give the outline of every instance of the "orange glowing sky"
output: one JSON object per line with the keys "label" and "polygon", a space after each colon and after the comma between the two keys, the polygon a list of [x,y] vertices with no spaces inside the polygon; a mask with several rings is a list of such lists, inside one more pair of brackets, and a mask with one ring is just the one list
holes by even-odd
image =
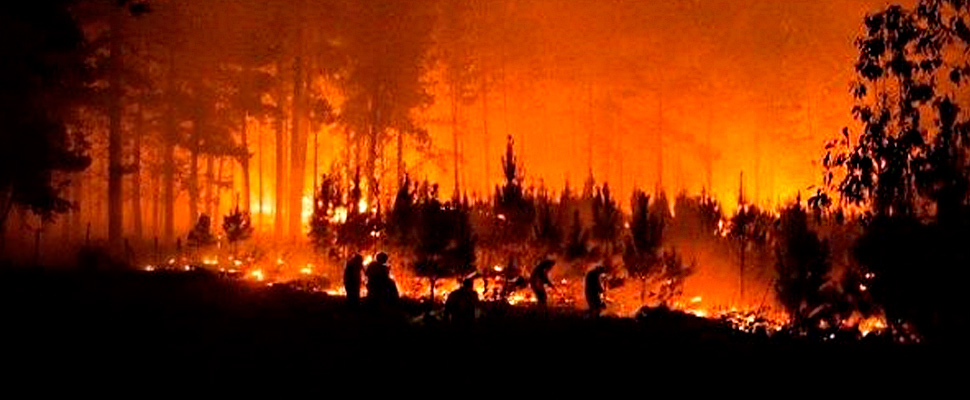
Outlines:
{"label": "orange glowing sky", "polygon": [[[864,15],[888,3],[874,0],[780,1],[695,0],[691,1],[544,1],[521,5],[503,30],[513,31],[506,68],[497,72],[488,99],[487,119],[480,99],[463,110],[462,133],[465,190],[480,193],[500,181],[499,161],[507,133],[515,136],[529,178],[558,190],[568,178],[574,188],[581,185],[590,166],[596,178],[621,189],[619,197],[625,204],[634,185],[653,189],[658,175],[656,142],[658,129],[663,133],[663,185],[670,191],[698,192],[709,183],[704,154],[712,154],[711,186],[723,203],[735,202],[740,172],[744,170],[746,194],[763,202],[785,200],[819,181],[818,161],[823,142],[851,123],[849,85],[856,53],[853,44]],[[438,82],[435,105],[424,113],[438,148],[447,156],[452,148],[449,115],[446,86]],[[450,158],[426,164],[421,173],[442,183],[447,196],[454,181]]]}

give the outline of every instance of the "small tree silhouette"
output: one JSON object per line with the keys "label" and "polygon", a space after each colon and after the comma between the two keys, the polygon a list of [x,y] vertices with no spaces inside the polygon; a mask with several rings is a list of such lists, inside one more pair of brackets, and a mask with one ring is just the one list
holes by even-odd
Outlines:
{"label": "small tree silhouette", "polygon": [[646,299],[647,283],[650,278],[660,272],[661,257],[658,253],[663,239],[663,231],[664,227],[662,218],[654,218],[649,212],[649,196],[639,189],[635,189],[631,199],[631,208],[632,212],[630,224],[630,230],[623,256],[624,265],[629,275],[641,281],[641,289],[640,300],[642,304]]}
{"label": "small tree silhouette", "polygon": [[514,141],[512,136],[508,136],[506,151],[502,159],[502,167],[505,180],[504,184],[496,189],[495,200],[495,212],[500,221],[501,237],[505,244],[518,244],[527,243],[532,233],[532,228],[535,215],[535,207],[532,201],[527,197],[522,185],[522,175],[514,149]]}
{"label": "small tree silhouette", "polygon": [[555,206],[545,190],[541,188],[537,197],[536,206],[536,222],[534,230],[534,235],[537,245],[543,249],[546,253],[555,253],[561,250],[563,235],[562,229],[558,222],[557,213]]}
{"label": "small tree silhouette", "polygon": [[746,263],[746,257],[752,244],[764,244],[767,236],[767,227],[761,215],[760,209],[754,205],[744,204],[740,204],[735,214],[731,219],[729,231],[729,235],[737,244],[739,260],[739,297],[742,302],[744,298],[745,269]]}
{"label": "small tree silhouette", "polygon": [[589,239],[588,231],[583,227],[579,212],[578,210],[574,210],[573,215],[572,222],[569,233],[566,238],[565,255],[568,260],[576,260],[587,256],[589,252],[588,243]]}
{"label": "small tree silhouette", "polygon": [[337,228],[337,245],[353,247],[359,250],[372,248],[376,242],[377,236],[382,232],[382,226],[380,218],[380,210],[361,209],[363,195],[361,185],[361,178],[359,171],[355,173],[349,193],[346,206],[347,212],[346,220]]}
{"label": "small tree silhouette", "polygon": [[660,282],[660,286],[658,290],[657,297],[663,304],[668,305],[673,300],[681,296],[683,291],[683,285],[685,281],[696,269],[696,261],[691,261],[690,265],[684,262],[682,257],[675,249],[671,249],[663,252],[661,264],[663,268],[659,278]]}
{"label": "small tree silhouette", "polygon": [[828,247],[826,243],[818,238],[817,234],[809,229],[807,212],[800,204],[795,203],[783,210],[779,222],[779,236],[776,248],[776,261],[775,268],[778,276],[775,285],[777,297],[792,318],[796,327],[804,326],[811,311],[822,304],[821,287],[827,281],[830,268]]}
{"label": "small tree silhouette", "polygon": [[239,209],[238,200],[236,206],[223,219],[223,230],[229,243],[232,254],[235,256],[236,245],[238,241],[245,240],[251,237],[253,230],[251,223],[251,216],[249,212]]}
{"label": "small tree silhouette", "polygon": [[444,204],[438,200],[436,190],[422,192],[418,202],[419,216],[417,227],[417,239],[414,251],[417,257],[413,267],[416,274],[429,280],[430,288],[429,299],[433,303],[436,283],[440,279],[467,275],[475,271],[475,240],[469,219],[469,211],[467,203],[457,200]]}
{"label": "small tree silhouette", "polygon": [[[335,220],[338,208],[345,207],[341,201],[342,194],[338,184],[339,180],[334,176],[328,174],[324,174],[314,197],[313,211],[310,221],[310,228],[309,235],[313,243],[318,250],[326,250],[335,244],[336,240],[336,232],[340,222]],[[347,208],[343,208],[343,212],[348,212]]]}
{"label": "small tree silhouette", "polygon": [[192,248],[196,250],[216,243],[216,239],[211,231],[211,218],[206,214],[201,214],[198,219],[196,224],[187,236],[187,244]]}
{"label": "small tree silhouette", "polygon": [[418,208],[415,202],[416,189],[411,183],[409,178],[406,174],[399,187],[391,210],[388,216],[387,227],[388,238],[391,244],[402,247],[406,247],[415,241],[415,224],[418,219]]}
{"label": "small tree silhouette", "polygon": [[593,219],[593,237],[606,249],[608,255],[615,246],[619,231],[621,220],[621,214],[612,195],[607,182],[602,187],[597,189],[592,203]]}

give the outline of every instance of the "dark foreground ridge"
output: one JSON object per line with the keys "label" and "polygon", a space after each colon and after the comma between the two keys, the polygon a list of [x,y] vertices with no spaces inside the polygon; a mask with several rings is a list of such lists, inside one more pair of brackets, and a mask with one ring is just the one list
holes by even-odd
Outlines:
{"label": "dark foreground ridge", "polygon": [[657,312],[642,318],[589,318],[579,312],[541,312],[531,308],[486,304],[473,326],[460,327],[443,322],[424,311],[426,306],[409,300],[396,315],[381,315],[346,308],[343,298],[302,291],[280,285],[269,287],[221,278],[205,272],[171,273],[111,272],[58,272],[8,269],[0,274],[0,310],[4,323],[5,362],[28,374],[57,375],[165,374],[250,376],[264,372],[284,373],[294,371],[332,378],[339,376],[483,376],[610,376],[617,373],[643,376],[664,373],[692,380],[715,375],[740,373],[738,367],[793,377],[805,372],[832,374],[881,374],[937,365],[938,355],[950,351],[926,346],[903,346],[882,342],[815,343],[778,336],[768,337],[736,331],[716,322],[685,314]]}

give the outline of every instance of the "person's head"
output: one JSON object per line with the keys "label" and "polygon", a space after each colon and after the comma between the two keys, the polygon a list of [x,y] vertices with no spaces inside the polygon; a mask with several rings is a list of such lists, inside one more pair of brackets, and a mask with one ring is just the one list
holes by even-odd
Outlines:
{"label": "person's head", "polygon": [[387,254],[383,252],[379,252],[376,256],[376,260],[377,262],[382,264],[387,262],[388,258],[388,256]]}
{"label": "person's head", "polygon": [[462,282],[462,288],[467,289],[472,289],[474,285],[474,279],[472,278],[464,278]]}
{"label": "person's head", "polygon": [[363,262],[363,258],[359,253],[355,253],[351,258],[350,262],[356,264],[362,264]]}

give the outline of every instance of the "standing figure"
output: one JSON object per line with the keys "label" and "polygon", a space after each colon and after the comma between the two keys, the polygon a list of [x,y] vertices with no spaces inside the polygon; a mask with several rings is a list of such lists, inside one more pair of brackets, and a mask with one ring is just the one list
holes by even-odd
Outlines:
{"label": "standing figure", "polygon": [[603,297],[604,291],[601,280],[602,275],[606,273],[606,267],[601,265],[595,267],[586,274],[585,281],[585,296],[591,315],[595,316],[599,316],[602,311],[605,307],[605,302]]}
{"label": "standing figure", "polygon": [[538,264],[534,269],[530,277],[530,285],[536,297],[537,302],[540,307],[546,307],[547,303],[547,296],[545,290],[545,286],[555,287],[549,278],[548,273],[555,264],[554,260],[546,259]]}
{"label": "standing figure", "polygon": [[461,287],[450,293],[447,298],[445,305],[445,312],[448,318],[454,323],[460,325],[469,325],[474,322],[476,309],[479,303],[479,297],[473,286],[474,279],[466,278],[462,282]]}
{"label": "standing figure", "polygon": [[381,252],[377,254],[376,259],[368,265],[366,270],[368,295],[367,296],[368,303],[378,307],[391,306],[397,303],[399,299],[399,293],[397,289],[396,284],[390,276],[390,270],[387,264],[388,258],[386,253]]}
{"label": "standing figure", "polygon": [[360,300],[361,276],[363,269],[363,257],[359,254],[354,254],[350,260],[346,264],[344,272],[344,284],[346,295],[347,304],[352,307],[359,305]]}

